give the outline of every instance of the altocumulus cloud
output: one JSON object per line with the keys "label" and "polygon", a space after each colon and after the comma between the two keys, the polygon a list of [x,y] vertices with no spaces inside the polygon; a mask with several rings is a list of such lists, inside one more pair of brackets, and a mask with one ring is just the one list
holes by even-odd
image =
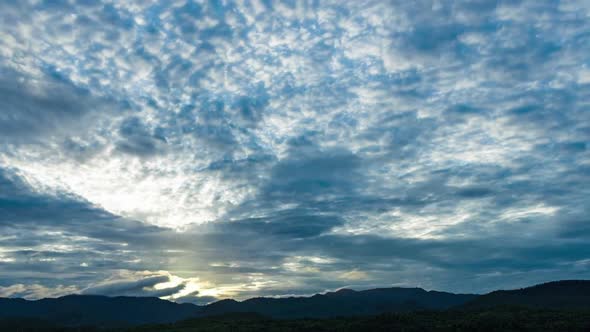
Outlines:
{"label": "altocumulus cloud", "polygon": [[468,292],[520,286],[553,279],[590,277],[590,188],[590,60],[590,7],[586,1],[190,1],[66,1],[0,2],[0,295],[34,298],[72,293],[161,297],[182,302],[207,303],[218,298],[311,293],[335,288],[404,285]]}

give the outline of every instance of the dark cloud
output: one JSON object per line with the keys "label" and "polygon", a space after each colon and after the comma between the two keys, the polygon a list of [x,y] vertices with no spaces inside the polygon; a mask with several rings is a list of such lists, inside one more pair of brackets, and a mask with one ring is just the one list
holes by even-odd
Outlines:
{"label": "dark cloud", "polygon": [[174,299],[175,302],[180,303],[192,303],[198,305],[204,305],[217,301],[218,299],[212,296],[199,296],[199,291],[194,292],[184,296],[179,297]]}
{"label": "dark cloud", "polygon": [[119,280],[110,282],[102,283],[82,290],[81,294],[101,295],[112,296],[140,296],[161,297],[175,294],[184,289],[185,285],[182,284],[177,286],[159,289],[152,288],[158,284],[168,282],[170,281],[170,277],[165,275],[158,275],[154,276],[150,276],[136,280],[131,280],[123,281]]}
{"label": "dark cloud", "polygon": [[120,126],[119,133],[121,139],[117,144],[117,149],[124,153],[126,153],[143,157],[148,157],[165,151],[166,139],[163,135],[159,134],[156,131],[152,132],[138,117],[131,117],[124,120],[123,121]]}
{"label": "dark cloud", "polygon": [[224,231],[231,234],[235,232],[249,232],[252,236],[261,235],[266,235],[296,239],[316,236],[328,231],[333,227],[344,223],[337,216],[305,215],[305,211],[296,209],[289,211],[285,211],[276,214],[268,218],[250,219],[233,222],[227,225]]}
{"label": "dark cloud", "polygon": [[487,188],[476,187],[472,187],[470,188],[463,188],[458,190],[457,193],[460,197],[469,198],[478,198],[490,196],[494,192]]}
{"label": "dark cloud", "polygon": [[363,178],[359,174],[361,159],[346,150],[321,151],[313,152],[309,156],[305,153],[300,157],[295,149],[290,158],[279,163],[272,169],[271,180],[263,189],[263,198],[272,199],[288,200],[292,198],[303,201],[311,196],[321,199],[322,195],[338,195],[352,191],[362,183],[357,182]]}
{"label": "dark cloud", "polygon": [[[1,284],[10,284],[16,277],[22,282],[29,280],[32,284],[42,282],[46,285],[55,285],[59,280],[54,278],[56,274],[66,273],[70,282],[83,286],[94,281],[95,273],[89,271],[97,269],[108,275],[108,271],[133,268],[139,265],[131,261],[143,256],[137,250],[157,239],[148,240],[151,236],[159,233],[158,228],[123,219],[72,195],[58,192],[53,194],[37,192],[18,174],[9,169],[0,169],[0,234],[8,240],[1,247],[9,253],[10,260],[0,262],[3,268],[10,269],[0,280]],[[133,245],[134,250],[125,250],[129,242]]]}
{"label": "dark cloud", "polygon": [[0,98],[2,111],[0,115],[0,136],[7,143],[13,143],[43,141],[47,135],[69,135],[79,133],[85,129],[84,124],[88,125],[93,112],[106,111],[105,107],[109,102],[91,96],[90,92],[73,84],[62,77],[60,73],[52,69],[39,79],[33,78],[15,70],[4,67],[0,69]]}
{"label": "dark cloud", "polygon": [[248,127],[256,124],[261,121],[264,113],[263,113],[269,102],[270,96],[262,83],[257,86],[258,87],[253,88],[250,94],[236,98],[232,106],[237,112],[237,116],[234,118],[238,121],[235,123],[241,126],[239,127]]}
{"label": "dark cloud", "polygon": [[2,183],[0,190],[0,225],[5,226],[17,226],[25,224],[42,225],[50,226],[54,223],[76,225],[83,225],[89,223],[99,223],[105,220],[112,220],[117,217],[96,207],[89,203],[84,201],[79,198],[66,193],[58,193],[54,195],[50,195],[36,192],[25,180],[12,170],[8,169],[0,169],[0,183]]}

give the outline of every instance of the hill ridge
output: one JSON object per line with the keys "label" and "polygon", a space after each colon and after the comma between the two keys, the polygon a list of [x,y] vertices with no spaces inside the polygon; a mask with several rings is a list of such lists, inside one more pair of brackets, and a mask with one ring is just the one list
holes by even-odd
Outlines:
{"label": "hill ridge", "polygon": [[115,296],[70,294],[60,297],[35,300],[27,300],[19,298],[0,298],[0,318],[21,317],[47,320],[69,325],[93,324],[103,326],[110,326],[173,322],[179,320],[232,313],[252,313],[273,318],[325,318],[329,317],[371,315],[389,312],[403,312],[419,310],[474,309],[498,306],[528,306],[538,308],[585,308],[590,306],[590,280],[559,280],[511,290],[498,290],[483,295],[471,294],[459,294],[416,287],[396,287],[356,290],[345,288],[307,296],[273,297],[257,297],[239,301],[232,299],[225,299],[203,306],[187,303],[182,304],[151,297]]}

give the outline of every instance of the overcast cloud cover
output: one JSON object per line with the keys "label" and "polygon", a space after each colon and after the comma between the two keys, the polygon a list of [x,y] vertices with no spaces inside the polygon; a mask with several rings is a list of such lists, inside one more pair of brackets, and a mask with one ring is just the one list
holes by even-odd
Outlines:
{"label": "overcast cloud cover", "polygon": [[309,294],[342,287],[411,286],[459,292],[483,292],[498,288],[513,288],[550,280],[590,278],[590,1],[526,1],[270,1],[138,1],[48,0],[44,1],[0,1],[0,296],[36,298],[74,293],[160,297],[199,304],[226,297],[243,298],[262,295]]}

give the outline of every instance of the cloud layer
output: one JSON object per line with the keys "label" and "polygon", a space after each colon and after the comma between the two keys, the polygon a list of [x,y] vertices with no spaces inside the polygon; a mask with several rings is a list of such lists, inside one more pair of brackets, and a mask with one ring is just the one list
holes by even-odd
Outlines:
{"label": "cloud layer", "polygon": [[553,279],[590,277],[589,227],[590,184],[590,7],[583,1],[243,1],[61,1],[4,2],[0,6],[0,252],[0,296],[44,297],[70,293],[158,296],[185,302],[205,303],[217,298],[310,293],[342,287],[405,285],[475,293],[501,287],[514,287]]}

